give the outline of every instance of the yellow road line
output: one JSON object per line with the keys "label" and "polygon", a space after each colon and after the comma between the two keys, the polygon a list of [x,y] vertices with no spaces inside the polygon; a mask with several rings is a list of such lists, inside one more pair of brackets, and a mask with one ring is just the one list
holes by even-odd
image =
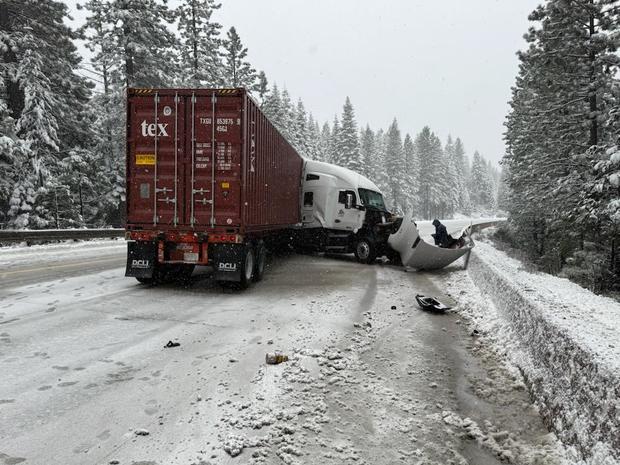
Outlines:
{"label": "yellow road line", "polygon": [[85,265],[94,264],[111,261],[120,261],[118,260],[125,257],[110,257],[112,258],[94,260],[88,261],[82,261],[77,263],[73,263],[54,265],[43,267],[20,270],[5,272],[0,272],[0,277],[3,277],[11,275],[27,273],[48,270],[53,269],[75,267],[81,267]]}

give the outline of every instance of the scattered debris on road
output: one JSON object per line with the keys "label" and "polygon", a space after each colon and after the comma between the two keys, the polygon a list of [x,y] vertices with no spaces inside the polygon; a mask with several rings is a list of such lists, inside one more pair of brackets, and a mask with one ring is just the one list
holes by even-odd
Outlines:
{"label": "scattered debris on road", "polygon": [[267,353],[265,357],[266,364],[275,365],[275,364],[279,364],[285,362],[289,360],[289,356],[279,353],[280,352],[277,352],[273,353]]}
{"label": "scattered debris on road", "polygon": [[442,313],[450,309],[451,307],[446,306],[436,299],[432,297],[428,296],[429,297],[419,294],[416,295],[416,300],[421,309],[433,312]]}
{"label": "scattered debris on road", "polygon": [[170,341],[163,347],[166,348],[171,348],[180,346],[180,343],[171,341]]}

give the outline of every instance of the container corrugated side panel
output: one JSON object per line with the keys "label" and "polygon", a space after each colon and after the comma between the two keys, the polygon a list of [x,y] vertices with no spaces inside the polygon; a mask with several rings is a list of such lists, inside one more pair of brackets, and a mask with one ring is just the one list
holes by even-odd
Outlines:
{"label": "container corrugated side panel", "polygon": [[245,173],[246,177],[244,215],[246,229],[267,229],[271,226],[287,226],[301,222],[299,205],[301,182],[302,160],[296,151],[282,136],[260,110],[249,96],[246,96],[246,106],[245,117],[247,132],[244,148]]}

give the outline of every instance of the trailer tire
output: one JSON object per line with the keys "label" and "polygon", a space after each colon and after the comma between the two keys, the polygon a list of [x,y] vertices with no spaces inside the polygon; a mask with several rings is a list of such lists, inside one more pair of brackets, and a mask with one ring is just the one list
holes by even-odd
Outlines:
{"label": "trailer tire", "polygon": [[261,239],[257,244],[255,250],[255,258],[256,258],[254,267],[253,278],[252,278],[254,282],[258,282],[262,280],[265,272],[266,261],[267,257],[267,250],[263,241]]}
{"label": "trailer tire", "polygon": [[154,278],[148,278],[136,277],[135,279],[141,284],[148,285],[152,284],[156,281],[155,280]]}
{"label": "trailer tire", "polygon": [[366,237],[361,238],[355,243],[354,252],[356,258],[360,263],[369,264],[374,263],[377,257],[377,248],[373,241]]}
{"label": "trailer tire", "polygon": [[246,245],[243,254],[241,265],[241,274],[239,284],[239,288],[243,289],[247,289],[251,283],[254,275],[255,261],[256,263],[254,249],[250,245]]}

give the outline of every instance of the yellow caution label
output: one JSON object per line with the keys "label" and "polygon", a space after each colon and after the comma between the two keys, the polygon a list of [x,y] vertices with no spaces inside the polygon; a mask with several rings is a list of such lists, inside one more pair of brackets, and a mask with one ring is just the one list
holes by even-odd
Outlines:
{"label": "yellow caution label", "polygon": [[137,153],[136,156],[136,165],[155,165],[156,163],[156,158],[155,154],[151,154]]}
{"label": "yellow caution label", "polygon": [[230,186],[228,182],[222,182],[221,184],[221,188],[225,189],[229,189],[230,187]]}

